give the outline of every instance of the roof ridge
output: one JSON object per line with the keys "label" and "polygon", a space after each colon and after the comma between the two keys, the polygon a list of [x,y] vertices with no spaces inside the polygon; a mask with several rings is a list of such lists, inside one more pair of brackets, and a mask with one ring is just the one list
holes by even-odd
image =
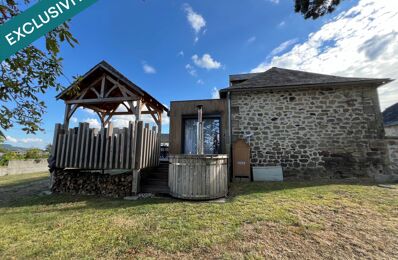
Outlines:
{"label": "roof ridge", "polygon": [[353,84],[357,84],[374,83],[377,87],[388,83],[393,80],[389,78],[371,78],[349,77],[326,74],[290,69],[276,67],[272,67],[265,71],[260,73],[252,73],[252,77],[250,74],[244,74],[240,77],[237,75],[230,75],[230,82],[235,82],[228,88],[219,91],[224,92],[231,90],[258,88],[287,87],[294,87],[313,86],[317,85],[322,86],[330,85]]}

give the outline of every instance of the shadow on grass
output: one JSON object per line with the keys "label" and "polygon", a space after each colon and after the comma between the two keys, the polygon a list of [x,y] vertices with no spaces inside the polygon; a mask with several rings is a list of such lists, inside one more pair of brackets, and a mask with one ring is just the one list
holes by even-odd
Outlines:
{"label": "shadow on grass", "polygon": [[[45,212],[64,211],[91,209],[111,209],[135,207],[150,205],[177,203],[204,203],[202,202],[196,202],[174,199],[170,197],[159,197],[142,199],[135,201],[128,201],[121,199],[116,199],[103,197],[65,194],[41,195],[39,189],[38,191],[28,194],[18,194],[17,191],[11,199],[4,201],[1,198],[2,194],[0,192],[0,208],[40,207],[45,205],[45,209],[41,208],[36,211],[41,213]],[[362,180],[329,180],[327,181],[285,182],[275,183],[266,182],[264,183],[232,183],[230,187],[227,203],[232,203],[237,197],[255,194],[265,194],[285,190],[318,187],[329,185],[350,185],[373,186],[374,182]]]}
{"label": "shadow on grass", "polygon": [[372,180],[368,179],[345,179],[332,179],[330,180],[301,181],[270,182],[260,182],[238,183],[232,183],[229,190],[229,200],[232,201],[240,196],[255,194],[260,194],[276,192],[286,190],[291,190],[305,188],[312,188],[325,186],[340,185],[370,186],[374,186],[378,184]]}
{"label": "shadow on grass", "polygon": [[21,188],[25,186],[29,186],[33,185],[37,182],[41,182],[44,181],[49,180],[49,176],[34,176],[30,177],[29,175],[23,175],[27,177],[25,178],[12,180],[14,179],[11,177],[20,177],[17,175],[13,176],[5,176],[0,178],[8,178],[10,179],[5,181],[0,179],[0,191],[17,188]]}

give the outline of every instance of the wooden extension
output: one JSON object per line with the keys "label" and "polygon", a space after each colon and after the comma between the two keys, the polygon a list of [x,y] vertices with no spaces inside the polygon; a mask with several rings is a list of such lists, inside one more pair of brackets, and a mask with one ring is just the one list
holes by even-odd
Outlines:
{"label": "wooden extension", "polygon": [[150,129],[148,124],[144,125],[142,121],[130,122],[127,128],[113,128],[111,124],[106,128],[100,130],[89,128],[89,123],[80,123],[78,128],[65,129],[63,125],[57,124],[54,138],[53,155],[56,161],[55,165],[57,169],[71,168],[89,170],[107,170],[114,169],[137,170],[158,166],[160,155],[160,140],[156,126]]}

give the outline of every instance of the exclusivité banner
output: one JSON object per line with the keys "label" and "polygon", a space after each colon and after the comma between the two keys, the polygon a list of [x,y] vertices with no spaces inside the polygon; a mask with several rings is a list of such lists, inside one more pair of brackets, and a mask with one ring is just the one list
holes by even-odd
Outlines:
{"label": "exclusivit\u00e9 banner", "polygon": [[0,26],[0,62],[4,60],[35,41],[88,7],[98,1],[96,0],[43,0],[30,8],[6,22],[6,23]]}

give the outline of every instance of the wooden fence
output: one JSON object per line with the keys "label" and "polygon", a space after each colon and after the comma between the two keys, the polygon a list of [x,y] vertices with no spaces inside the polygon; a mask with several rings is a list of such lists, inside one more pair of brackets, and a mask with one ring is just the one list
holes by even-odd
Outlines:
{"label": "wooden fence", "polygon": [[80,123],[78,128],[65,129],[62,124],[56,124],[54,136],[53,151],[57,168],[69,168],[101,170],[118,169],[140,169],[157,166],[159,164],[160,152],[160,136],[156,130],[156,126],[149,130],[149,124],[143,125],[142,121],[136,122],[129,122],[129,126],[124,128],[113,128],[111,123],[108,128],[96,129],[89,128],[89,123]]}

